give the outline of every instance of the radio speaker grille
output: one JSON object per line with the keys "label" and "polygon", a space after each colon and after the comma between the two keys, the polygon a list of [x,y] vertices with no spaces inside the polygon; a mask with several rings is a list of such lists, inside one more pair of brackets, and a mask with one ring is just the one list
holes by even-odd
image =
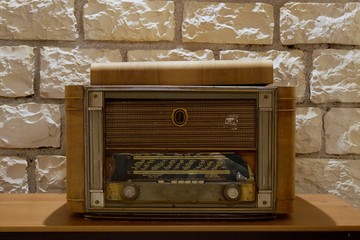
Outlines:
{"label": "radio speaker grille", "polygon": [[[226,150],[252,150],[256,148],[256,99],[204,100],[135,100],[127,101],[123,100],[107,99],[105,106],[105,148],[108,150],[146,149],[177,150],[187,150],[191,149],[202,150],[214,150],[219,149]],[[183,113],[179,118],[184,122],[179,127],[174,120],[174,113],[177,109],[181,109]]]}

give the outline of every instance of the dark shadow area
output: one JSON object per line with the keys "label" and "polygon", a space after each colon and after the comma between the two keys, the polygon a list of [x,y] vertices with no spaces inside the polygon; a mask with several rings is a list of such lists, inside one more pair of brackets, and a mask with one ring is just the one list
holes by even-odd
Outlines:
{"label": "dark shadow area", "polygon": [[202,239],[211,240],[232,240],[236,239],[257,240],[261,240],[265,239],[270,240],[288,239],[295,240],[353,240],[360,239],[360,232],[253,232],[206,232],[137,232],[81,232],[83,233],[76,232],[72,233],[66,232],[25,232],[21,233],[15,232],[17,233],[0,233],[0,239],[5,240],[21,239],[25,240],[29,239],[46,240],[83,239],[90,240],[151,240],[170,240],[168,239],[177,240],[204,240]]}

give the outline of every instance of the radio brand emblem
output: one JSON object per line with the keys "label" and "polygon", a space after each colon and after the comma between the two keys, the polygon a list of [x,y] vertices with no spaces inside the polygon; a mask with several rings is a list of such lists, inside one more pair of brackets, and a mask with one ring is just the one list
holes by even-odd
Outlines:
{"label": "radio brand emblem", "polygon": [[188,113],[186,109],[182,108],[177,108],[173,110],[172,115],[172,120],[174,125],[180,127],[185,126],[188,120]]}

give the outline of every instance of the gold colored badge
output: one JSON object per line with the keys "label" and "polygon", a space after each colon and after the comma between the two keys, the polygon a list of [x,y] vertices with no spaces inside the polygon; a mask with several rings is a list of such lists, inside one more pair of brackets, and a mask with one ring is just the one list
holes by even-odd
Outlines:
{"label": "gold colored badge", "polygon": [[175,126],[181,127],[185,126],[188,120],[188,113],[186,109],[182,108],[177,108],[173,110],[172,115],[172,120]]}

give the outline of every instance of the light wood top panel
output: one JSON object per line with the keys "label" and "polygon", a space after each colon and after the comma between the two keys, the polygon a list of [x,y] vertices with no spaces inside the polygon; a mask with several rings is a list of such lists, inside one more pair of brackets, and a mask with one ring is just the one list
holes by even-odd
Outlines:
{"label": "light wood top panel", "polygon": [[170,221],[163,222],[157,221],[110,221],[86,220],[79,216],[76,217],[67,215],[66,206],[66,194],[0,194],[0,232],[145,232],[149,231],[154,232],[216,232],[222,231],[229,232],[247,232],[251,231],[264,232],[284,231],[288,232],[299,231],[360,231],[360,211],[352,207],[348,204],[333,195],[324,195],[320,194],[310,195],[297,195],[295,202],[295,210],[293,214],[287,217],[283,217],[270,221],[242,221],[236,222],[232,221],[228,222],[220,221],[182,221],[178,222]]}
{"label": "light wood top panel", "polygon": [[222,60],[216,61],[180,61],[158,62],[128,62],[106,63],[95,63],[91,65],[91,72],[90,77],[91,81],[91,85],[200,85],[267,85],[273,83],[273,71],[272,62],[264,60],[254,61]]}

